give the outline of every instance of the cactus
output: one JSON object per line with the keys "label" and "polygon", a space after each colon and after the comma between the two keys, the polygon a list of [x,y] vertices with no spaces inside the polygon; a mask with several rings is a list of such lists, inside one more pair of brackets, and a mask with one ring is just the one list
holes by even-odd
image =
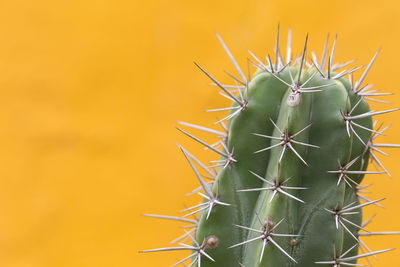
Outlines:
{"label": "cactus", "polygon": [[[236,266],[257,267],[297,266],[301,267],[320,266],[357,266],[357,260],[392,250],[371,251],[361,237],[373,235],[398,234],[398,232],[368,232],[365,227],[371,219],[362,222],[362,208],[372,205],[379,205],[383,199],[369,200],[362,193],[366,186],[360,185],[365,174],[389,174],[377,157],[377,153],[384,153],[379,147],[398,147],[398,145],[374,143],[376,139],[387,129],[373,121],[372,117],[398,110],[371,111],[366,101],[382,101],[373,97],[387,95],[387,93],[378,93],[363,82],[379,51],[375,54],[358,81],[354,83],[352,76],[360,67],[339,71],[351,63],[333,64],[336,42],[336,37],[328,53],[328,36],[320,62],[317,62],[314,52],[311,61],[307,60],[307,35],[302,55],[293,60],[291,49],[291,32],[289,31],[285,60],[279,47],[279,26],[273,61],[269,55],[265,64],[249,51],[252,58],[247,61],[258,69],[251,78],[243,73],[219,35],[217,36],[239,76],[226,73],[233,79],[234,85],[223,85],[196,63],[195,64],[232,103],[229,108],[214,109],[208,111],[228,111],[229,115],[215,123],[223,126],[221,131],[183,122],[179,123],[185,127],[205,131],[216,135],[219,141],[211,146],[183,129],[178,130],[218,154],[221,159],[211,162],[212,166],[206,166],[181,146],[179,146],[201,186],[193,192],[202,196],[203,203],[185,209],[186,214],[180,217],[146,214],[151,217],[170,219],[189,224],[183,235],[173,242],[179,245],[141,252],[188,250],[192,253],[172,266],[191,261],[190,266],[217,267],[232,267]],[[369,161],[380,167],[375,171],[367,171]]]}

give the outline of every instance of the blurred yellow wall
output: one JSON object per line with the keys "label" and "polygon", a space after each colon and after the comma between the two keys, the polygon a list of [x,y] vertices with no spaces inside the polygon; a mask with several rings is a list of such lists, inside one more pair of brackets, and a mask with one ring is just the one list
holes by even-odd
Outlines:
{"label": "blurred yellow wall", "polygon": [[[248,47],[259,57],[271,52],[277,24],[281,22],[282,32],[293,27],[295,51],[300,51],[306,32],[310,33],[310,44],[319,54],[327,32],[339,34],[336,58],[338,62],[357,57],[357,64],[366,64],[378,47],[384,48],[368,78],[377,88],[396,93],[389,101],[400,107],[399,71],[400,5],[397,1],[260,1],[190,1],[186,0],[152,1],[29,1],[0,1],[0,266],[8,267],[87,266],[169,266],[185,253],[138,254],[138,250],[163,246],[181,232],[174,223],[141,217],[141,212],[174,214],[186,204],[195,203],[195,198],[184,199],[183,195],[197,186],[196,180],[173,142],[178,141],[193,152],[199,152],[203,160],[210,158],[210,154],[180,135],[174,128],[177,119],[211,126],[216,114],[205,114],[204,109],[226,105],[225,101],[191,63],[195,59],[221,80],[226,79],[222,70],[232,68],[213,34],[215,29],[222,35],[241,65],[245,66]],[[394,176],[392,180],[383,176],[370,177],[367,182],[374,182],[370,198],[387,197],[384,209],[369,208],[367,215],[379,212],[370,229],[375,230],[400,230],[400,182],[399,151],[387,149],[392,157],[381,159]],[[385,116],[385,121],[393,125],[381,142],[400,142],[400,128],[399,113]],[[373,249],[400,247],[400,237],[378,237],[369,239],[368,245]],[[398,266],[399,250],[379,256],[374,266]]]}

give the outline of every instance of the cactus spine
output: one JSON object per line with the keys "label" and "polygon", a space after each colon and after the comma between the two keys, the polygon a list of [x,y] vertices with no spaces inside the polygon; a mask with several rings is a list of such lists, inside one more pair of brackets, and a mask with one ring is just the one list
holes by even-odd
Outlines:
{"label": "cactus spine", "polygon": [[[293,61],[290,44],[291,36],[289,31],[286,59],[283,59],[279,45],[279,27],[274,62],[268,56],[265,64],[251,53],[253,59],[248,61],[258,69],[251,79],[246,78],[221,38],[217,36],[238,73],[239,77],[232,76],[235,86],[222,85],[195,62],[197,67],[220,89],[222,94],[233,102],[231,107],[210,111],[229,111],[229,115],[220,121],[224,131],[219,131],[187,123],[180,123],[184,126],[216,134],[220,139],[218,145],[209,145],[184,130],[178,130],[217,153],[220,157],[211,168],[203,164],[186,150],[179,146],[201,186],[196,192],[202,196],[204,201],[196,206],[185,209],[186,214],[182,217],[154,215],[149,216],[190,223],[192,229],[179,238],[178,246],[144,251],[192,250],[192,254],[172,266],[191,260],[190,266],[217,267],[231,267],[235,266],[258,267],[297,266],[301,267],[320,266],[356,266],[358,259],[373,256],[390,250],[371,251],[360,237],[374,234],[367,231],[362,220],[362,208],[373,204],[378,205],[381,200],[369,200],[361,194],[363,188],[360,184],[365,174],[388,173],[375,154],[383,152],[376,147],[398,146],[387,144],[374,144],[374,140],[387,129],[373,123],[372,117],[397,110],[371,111],[366,101],[385,94],[372,91],[363,82],[378,53],[373,58],[357,82],[352,82],[352,73],[360,68],[338,71],[348,64],[332,64],[336,43],[336,37],[329,55],[327,50],[328,38],[320,63],[314,56],[311,62],[307,61],[307,36],[302,55]],[[367,171],[369,161],[375,161],[381,170]],[[212,181],[206,182],[197,168],[202,170]],[[397,232],[382,232],[377,234],[397,234]],[[195,215],[195,221],[188,218]],[[185,244],[187,239],[192,245]]]}

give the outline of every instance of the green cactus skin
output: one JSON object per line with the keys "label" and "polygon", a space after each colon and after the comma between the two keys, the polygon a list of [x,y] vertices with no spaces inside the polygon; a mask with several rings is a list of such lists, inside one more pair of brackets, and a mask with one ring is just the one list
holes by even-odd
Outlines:
{"label": "green cactus skin", "polygon": [[[213,189],[215,194],[218,194],[221,201],[227,203],[236,203],[231,206],[215,206],[207,220],[205,215],[201,217],[196,235],[197,240],[202,240],[212,234],[218,236],[220,240],[220,246],[209,254],[217,261],[224,261],[230,266],[234,266],[240,260],[243,248],[236,248],[229,250],[223,248],[240,241],[247,235],[244,230],[226,222],[227,217],[233,223],[242,225],[251,220],[254,214],[253,208],[257,200],[258,192],[251,194],[241,194],[236,192],[237,189],[259,187],[262,185],[262,181],[256,178],[248,171],[251,170],[256,173],[265,173],[269,156],[268,152],[258,154],[254,154],[255,151],[268,146],[269,141],[267,139],[254,136],[252,133],[272,134],[273,129],[273,125],[265,123],[267,118],[276,118],[278,114],[278,109],[280,105],[280,100],[287,89],[285,85],[274,77],[267,73],[260,73],[252,79],[249,85],[248,96],[249,100],[245,108],[238,116],[231,120],[230,125],[228,139],[228,147],[229,151],[234,151],[234,156],[237,161],[225,168],[221,168],[215,180]],[[265,99],[275,102],[273,105],[265,105]],[[287,80],[289,79],[288,73],[283,73],[282,77]],[[242,136],[250,136],[248,140],[243,139]],[[213,215],[218,213],[218,217]]]}
{"label": "green cactus skin", "polygon": [[[336,38],[328,62],[326,46],[320,63],[306,63],[307,37],[302,57],[291,63],[289,41],[286,64],[281,57],[277,42],[274,63],[268,58],[268,64],[264,64],[253,55],[258,70],[248,82],[221,38],[217,36],[239,74],[235,81],[241,83],[238,93],[234,94],[196,64],[233,102],[227,121],[227,131],[222,150],[217,150],[183,130],[178,130],[222,155],[213,182],[207,185],[192,162],[198,163],[209,173],[205,167],[182,147],[180,147],[202,186],[204,202],[188,210],[184,218],[197,213],[199,218],[195,223],[195,232],[184,234],[193,244],[145,251],[192,250],[192,254],[178,263],[191,259],[191,266],[214,267],[278,267],[345,266],[357,264],[358,259],[385,252],[390,250],[371,251],[359,236],[359,231],[367,233],[362,222],[362,208],[380,202],[368,200],[360,194],[360,184],[367,173],[387,173],[382,164],[383,171],[367,171],[368,161],[376,159],[371,149],[376,149],[371,141],[385,130],[375,129],[371,116],[398,110],[394,109],[378,112],[371,112],[366,101],[370,95],[361,85],[377,55],[375,55],[358,82],[354,83],[345,77],[357,69],[336,73],[332,63],[336,42]],[[189,219],[171,218],[183,222]],[[327,72],[323,71],[327,63]]]}

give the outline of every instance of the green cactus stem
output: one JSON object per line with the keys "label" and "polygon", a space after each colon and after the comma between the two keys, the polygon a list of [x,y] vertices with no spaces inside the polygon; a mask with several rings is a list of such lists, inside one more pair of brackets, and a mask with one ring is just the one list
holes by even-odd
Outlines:
{"label": "green cactus stem", "polygon": [[[353,83],[351,76],[359,67],[343,70],[348,64],[333,64],[336,37],[328,54],[328,40],[319,63],[314,55],[312,61],[307,61],[307,36],[301,56],[292,59],[290,30],[285,60],[279,47],[279,27],[274,60],[268,55],[266,64],[250,52],[252,58],[248,62],[258,69],[250,79],[246,77],[219,35],[217,36],[237,72],[238,78],[228,73],[235,85],[223,85],[196,63],[195,64],[232,103],[231,107],[209,110],[210,111],[229,111],[228,115],[217,123],[222,126],[223,132],[189,123],[179,122],[182,126],[211,133],[217,136],[219,141],[211,146],[182,128],[178,130],[217,154],[220,158],[207,167],[181,146],[179,147],[201,186],[192,192],[200,195],[203,201],[197,205],[185,209],[183,216],[146,215],[152,217],[174,220],[189,224],[186,232],[175,241],[179,245],[142,252],[188,250],[192,253],[172,266],[191,261],[189,266],[216,267],[268,267],[357,266],[359,260],[391,250],[387,249],[371,251],[361,237],[376,234],[399,234],[395,232],[370,233],[365,229],[366,223],[362,223],[362,208],[372,205],[379,205],[383,199],[369,200],[362,193],[365,186],[360,185],[366,174],[389,174],[377,157],[376,153],[383,153],[378,147],[399,147],[391,144],[374,144],[374,140],[387,129],[373,122],[372,117],[398,110],[371,111],[367,102],[387,93],[378,93],[363,83],[379,51],[374,56],[357,82]],[[370,161],[377,163],[381,170],[369,171],[367,166]]]}

